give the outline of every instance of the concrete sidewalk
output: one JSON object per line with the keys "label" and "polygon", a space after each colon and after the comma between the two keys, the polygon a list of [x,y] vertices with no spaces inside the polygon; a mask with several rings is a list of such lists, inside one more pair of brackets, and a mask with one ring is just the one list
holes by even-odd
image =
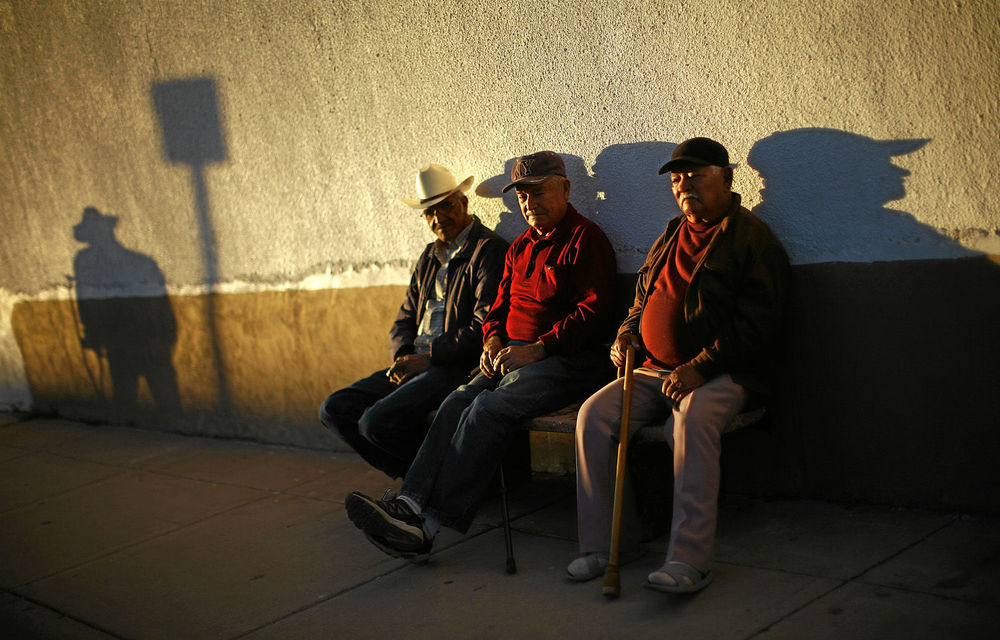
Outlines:
{"label": "concrete sidewalk", "polygon": [[0,638],[254,639],[277,638],[597,638],[601,637],[744,638],[1000,638],[1000,518],[804,501],[767,501],[728,496],[722,506],[713,585],[699,595],[680,598],[640,588],[646,574],[661,564],[663,541],[651,543],[642,559],[623,569],[621,599],[605,601],[598,581],[579,585],[564,580],[564,567],[576,552],[573,486],[571,478],[538,478],[512,492],[518,574],[507,575],[496,499],[484,505],[470,534],[442,533],[428,565],[416,566],[387,557],[368,544],[345,516],[342,499],[353,488],[377,494],[392,483],[353,456],[46,419],[23,420],[0,414]]}

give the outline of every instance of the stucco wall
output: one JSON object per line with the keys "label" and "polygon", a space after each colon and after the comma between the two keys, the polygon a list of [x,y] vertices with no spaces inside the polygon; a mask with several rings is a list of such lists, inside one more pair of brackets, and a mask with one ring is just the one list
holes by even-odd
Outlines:
{"label": "stucco wall", "polygon": [[[299,393],[348,381],[383,363],[386,329],[410,264],[430,236],[422,221],[397,200],[414,195],[413,171],[431,160],[477,178],[471,210],[510,239],[524,227],[513,203],[498,196],[512,157],[547,147],[564,155],[573,183],[573,203],[607,230],[623,272],[633,271],[675,207],[657,170],[679,141],[698,134],[722,140],[738,165],[735,188],[784,241],[797,268],[957,259],[1000,252],[1000,213],[988,199],[998,191],[1000,13],[994,0],[791,3],[780,0],[558,3],[541,1],[303,0],[244,2],[0,0],[0,408],[63,410],[89,385],[71,301],[78,293],[100,300],[169,296],[178,324],[173,359],[185,406],[201,407],[201,366],[236,367],[258,346],[274,357],[254,360],[262,386],[279,378],[286,393],[279,399],[244,380],[226,412],[237,425],[246,414],[302,426],[317,404]],[[102,213],[113,238],[104,237],[104,267],[81,268],[79,231],[88,205]],[[322,360],[328,385],[303,383],[318,376],[282,355],[288,343]],[[368,306],[340,301],[321,317],[322,292],[349,289],[376,302]],[[354,321],[366,330],[349,336],[317,330]],[[298,337],[315,331],[333,341],[305,346]],[[998,293],[986,285],[970,290],[990,300]],[[204,384],[244,378],[232,371]]]}
{"label": "stucco wall", "polygon": [[[796,263],[954,256],[960,247],[929,237],[937,230],[968,248],[997,251],[997,213],[987,200],[1000,181],[992,169],[1000,142],[998,114],[1000,15],[994,1],[891,0],[875,7],[866,2],[799,3],[756,1],[550,3],[484,0],[443,4],[419,1],[274,1],[235,3],[55,1],[0,1],[0,53],[3,217],[1,288],[30,297],[63,286],[78,245],[69,233],[87,204],[120,217],[118,235],[123,244],[153,256],[173,288],[204,284],[208,257],[219,281],[294,285],[308,276],[360,266],[408,263],[429,236],[398,200],[411,194],[414,168],[433,159],[482,181],[502,173],[506,160],[545,147],[567,155],[575,178],[575,202],[608,229],[625,269],[632,269],[672,208],[655,170],[676,142],[699,133],[722,140],[740,164],[736,186],[751,206],[761,202],[762,174],[776,185],[766,215],[789,243]],[[168,160],[152,92],[166,82],[206,78],[214,87],[217,114],[180,92],[181,110],[209,131],[218,120],[219,144],[200,171]],[[902,220],[872,239],[849,241],[823,227],[856,225],[890,201]],[[475,209],[490,225],[500,224],[509,205],[495,198],[475,201]],[[913,227],[926,227],[921,246],[897,247]],[[195,201],[194,173],[204,175],[204,213]],[[890,160],[911,174],[904,180],[891,174]],[[520,222],[500,225],[511,236]]]}

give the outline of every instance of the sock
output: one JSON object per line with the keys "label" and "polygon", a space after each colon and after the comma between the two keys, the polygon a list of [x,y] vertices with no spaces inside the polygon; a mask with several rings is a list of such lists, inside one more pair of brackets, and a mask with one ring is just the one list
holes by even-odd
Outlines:
{"label": "sock", "polygon": [[415,514],[421,514],[422,510],[421,506],[411,497],[403,494],[398,494],[397,498],[405,502],[411,509]]}
{"label": "sock", "polygon": [[422,526],[426,539],[433,539],[440,529],[440,523],[432,516],[428,514],[423,514],[423,524]]}
{"label": "sock", "polygon": [[440,524],[437,519],[430,515],[422,512],[421,506],[412,497],[401,494],[396,496],[408,505],[415,514],[421,515],[422,521],[422,528],[425,535],[428,539],[433,539],[440,529]]}

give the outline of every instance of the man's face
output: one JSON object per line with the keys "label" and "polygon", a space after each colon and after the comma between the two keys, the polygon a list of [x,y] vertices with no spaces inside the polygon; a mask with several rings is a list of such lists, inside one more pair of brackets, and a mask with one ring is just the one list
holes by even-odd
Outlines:
{"label": "man's face", "polygon": [[690,220],[711,221],[718,219],[725,213],[731,202],[732,169],[727,167],[707,166],[695,166],[671,173],[672,192],[680,209]]}
{"label": "man's face", "polygon": [[450,243],[471,221],[471,217],[467,212],[467,197],[460,193],[453,193],[444,200],[422,211],[429,227],[441,242]]}
{"label": "man's face", "polygon": [[544,182],[536,185],[522,185],[515,188],[518,201],[521,211],[528,225],[542,234],[546,234],[556,227],[565,215],[567,209],[570,189],[568,180],[559,176],[553,176]]}

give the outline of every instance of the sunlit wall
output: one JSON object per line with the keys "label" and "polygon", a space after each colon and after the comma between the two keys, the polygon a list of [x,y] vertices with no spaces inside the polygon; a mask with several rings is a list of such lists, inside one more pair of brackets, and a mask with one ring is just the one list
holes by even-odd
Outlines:
{"label": "sunlit wall", "polygon": [[[844,262],[873,268],[882,263],[970,264],[979,255],[1000,254],[997,159],[1000,155],[998,114],[1000,15],[995,0],[796,3],[778,0],[638,2],[315,0],[237,2],[0,0],[0,360],[0,407],[102,415],[100,398],[113,393],[113,353],[144,352],[140,361],[118,365],[118,380],[139,380],[127,392],[133,405],[181,408],[188,431],[258,429],[272,439],[337,447],[335,440],[309,432],[324,394],[385,363],[386,332],[412,262],[431,234],[399,197],[412,197],[415,168],[434,160],[477,179],[471,210],[509,239],[524,229],[513,203],[498,196],[512,157],[546,147],[564,155],[573,181],[572,202],[607,230],[623,272],[633,271],[675,207],[657,169],[684,138],[702,134],[724,142],[737,166],[735,190],[782,238],[800,275],[835,279]],[[89,322],[72,301],[159,298],[161,306],[109,303]],[[995,290],[972,287],[973,300],[956,314],[976,313]],[[837,308],[854,321],[856,299]],[[225,428],[212,415],[239,416]],[[821,348],[813,359],[838,356]]]}

